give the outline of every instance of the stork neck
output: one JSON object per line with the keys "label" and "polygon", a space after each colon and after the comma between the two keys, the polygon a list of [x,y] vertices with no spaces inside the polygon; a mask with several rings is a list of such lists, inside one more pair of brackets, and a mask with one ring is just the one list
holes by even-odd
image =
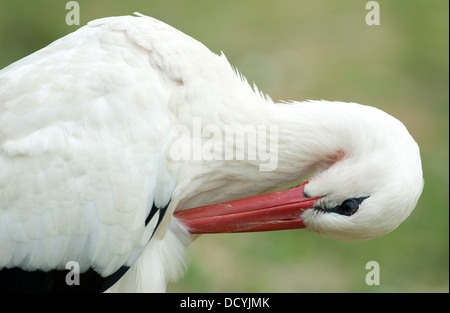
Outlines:
{"label": "stork neck", "polygon": [[277,175],[283,175],[286,181],[304,178],[314,172],[324,170],[341,159],[363,153],[368,153],[367,149],[374,149],[385,141],[382,136],[387,135],[380,130],[380,123],[376,123],[381,114],[386,117],[385,113],[374,108],[353,103],[332,102],[324,101],[309,101],[284,104],[277,104],[273,107],[274,111],[267,118],[267,124],[276,126],[278,133],[276,141],[270,145],[278,145],[278,156]]}
{"label": "stork neck", "polygon": [[314,173],[329,167],[345,155],[352,153],[352,148],[358,140],[355,136],[361,134],[361,123],[366,123],[359,113],[361,105],[351,104],[331,103],[322,101],[285,104],[264,103],[254,107],[246,106],[239,111],[230,111],[226,121],[220,126],[209,121],[208,115],[203,115],[201,119],[192,124],[192,128],[189,132],[188,141],[176,140],[170,149],[175,152],[183,150],[183,147],[192,147],[190,153],[181,154],[180,162],[174,163],[174,171],[182,182],[184,177],[190,177],[192,172],[198,173],[195,180],[185,181],[185,190],[193,190],[186,207],[191,207],[247,197],[280,189],[301,180]]}

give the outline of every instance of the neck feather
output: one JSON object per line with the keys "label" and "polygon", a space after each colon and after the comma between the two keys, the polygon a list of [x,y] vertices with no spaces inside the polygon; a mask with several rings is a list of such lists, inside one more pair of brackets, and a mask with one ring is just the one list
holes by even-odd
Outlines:
{"label": "neck feather", "polygon": [[346,156],[358,153],[362,142],[377,142],[381,140],[372,129],[377,125],[370,121],[370,116],[374,116],[374,111],[382,112],[373,108],[351,103],[316,101],[274,104],[266,100],[249,110],[247,105],[245,111],[230,112],[227,123],[209,123],[207,118],[197,119],[197,125],[193,125],[192,133],[201,134],[197,147],[193,146],[195,142],[191,143],[192,152],[183,169],[177,170],[179,174],[190,178],[189,172],[195,172],[198,176],[194,179],[186,180],[186,190],[192,190],[184,207],[190,207],[242,198],[281,189],[301,180],[314,173],[322,171]]}

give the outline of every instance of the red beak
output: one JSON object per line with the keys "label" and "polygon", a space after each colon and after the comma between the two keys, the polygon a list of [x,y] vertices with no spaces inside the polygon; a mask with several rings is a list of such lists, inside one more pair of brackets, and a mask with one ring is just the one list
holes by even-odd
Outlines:
{"label": "red beak", "polygon": [[183,223],[189,227],[189,231],[193,234],[251,232],[305,228],[301,215],[304,211],[313,207],[315,203],[319,198],[310,198],[305,196],[303,191],[304,187],[308,182],[304,182],[299,186],[287,190],[249,198],[222,203],[209,205],[175,212],[174,216],[182,220]]}

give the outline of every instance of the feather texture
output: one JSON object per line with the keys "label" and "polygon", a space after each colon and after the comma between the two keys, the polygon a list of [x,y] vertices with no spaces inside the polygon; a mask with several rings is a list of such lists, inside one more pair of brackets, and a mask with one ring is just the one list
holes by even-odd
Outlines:
{"label": "feather texture", "polygon": [[[413,210],[424,186],[418,146],[403,125],[396,119],[377,109],[353,103],[318,101],[276,103],[249,84],[229,63],[224,55],[216,55],[199,42],[158,20],[138,14],[134,16],[113,17],[96,20],[0,71],[0,268],[36,271],[64,270],[67,262],[77,261],[82,273],[95,273],[109,281],[105,288],[120,279],[109,291],[164,291],[166,283],[180,276],[183,270],[185,248],[190,241],[186,227],[172,216],[175,210],[244,198],[281,188],[314,174],[305,191],[312,197],[320,197],[321,211],[309,210],[302,215],[308,230],[341,240],[360,240],[380,236],[398,226]],[[365,198],[356,215],[323,214],[349,197]],[[273,150],[275,161],[271,170],[261,170],[261,164],[269,161],[265,148]],[[248,147],[258,147],[258,157],[237,159],[238,153],[249,156]],[[187,158],[174,158],[177,147],[188,147]],[[226,136],[227,130],[246,129],[245,136]],[[212,148],[218,148],[206,158],[200,153]],[[234,153],[230,159],[223,156],[228,148]],[[180,137],[180,129],[189,135]],[[193,149],[197,142],[201,149]]]}

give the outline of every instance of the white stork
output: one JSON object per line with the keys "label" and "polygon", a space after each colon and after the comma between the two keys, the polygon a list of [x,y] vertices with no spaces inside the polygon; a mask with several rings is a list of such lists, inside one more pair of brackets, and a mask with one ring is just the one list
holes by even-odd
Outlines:
{"label": "white stork", "polygon": [[[158,20],[138,14],[134,16],[111,17],[95,20],[44,48],[0,70],[0,289],[87,291],[164,291],[167,282],[178,278],[182,273],[185,250],[191,241],[189,233],[233,232],[301,228],[340,240],[353,241],[375,238],[393,230],[412,212],[422,191],[423,181],[419,148],[402,123],[378,109],[353,103],[318,101],[275,103],[246,82],[230,65],[224,55],[216,55],[199,42]],[[240,150],[252,145],[275,148],[276,164],[271,168],[261,168],[270,161]],[[237,144],[239,138],[223,136],[228,126],[246,126],[247,145]],[[66,281],[69,261],[79,265],[79,285],[69,285]],[[180,147],[193,147],[195,142],[209,154],[196,157],[197,150],[175,156]],[[308,177],[309,181],[296,188],[266,195]],[[232,161],[223,156],[230,146],[235,154]],[[202,133],[196,131],[194,121],[201,121]],[[181,136],[180,129],[189,130],[189,136]],[[236,159],[236,153],[243,153],[244,158]]]}

